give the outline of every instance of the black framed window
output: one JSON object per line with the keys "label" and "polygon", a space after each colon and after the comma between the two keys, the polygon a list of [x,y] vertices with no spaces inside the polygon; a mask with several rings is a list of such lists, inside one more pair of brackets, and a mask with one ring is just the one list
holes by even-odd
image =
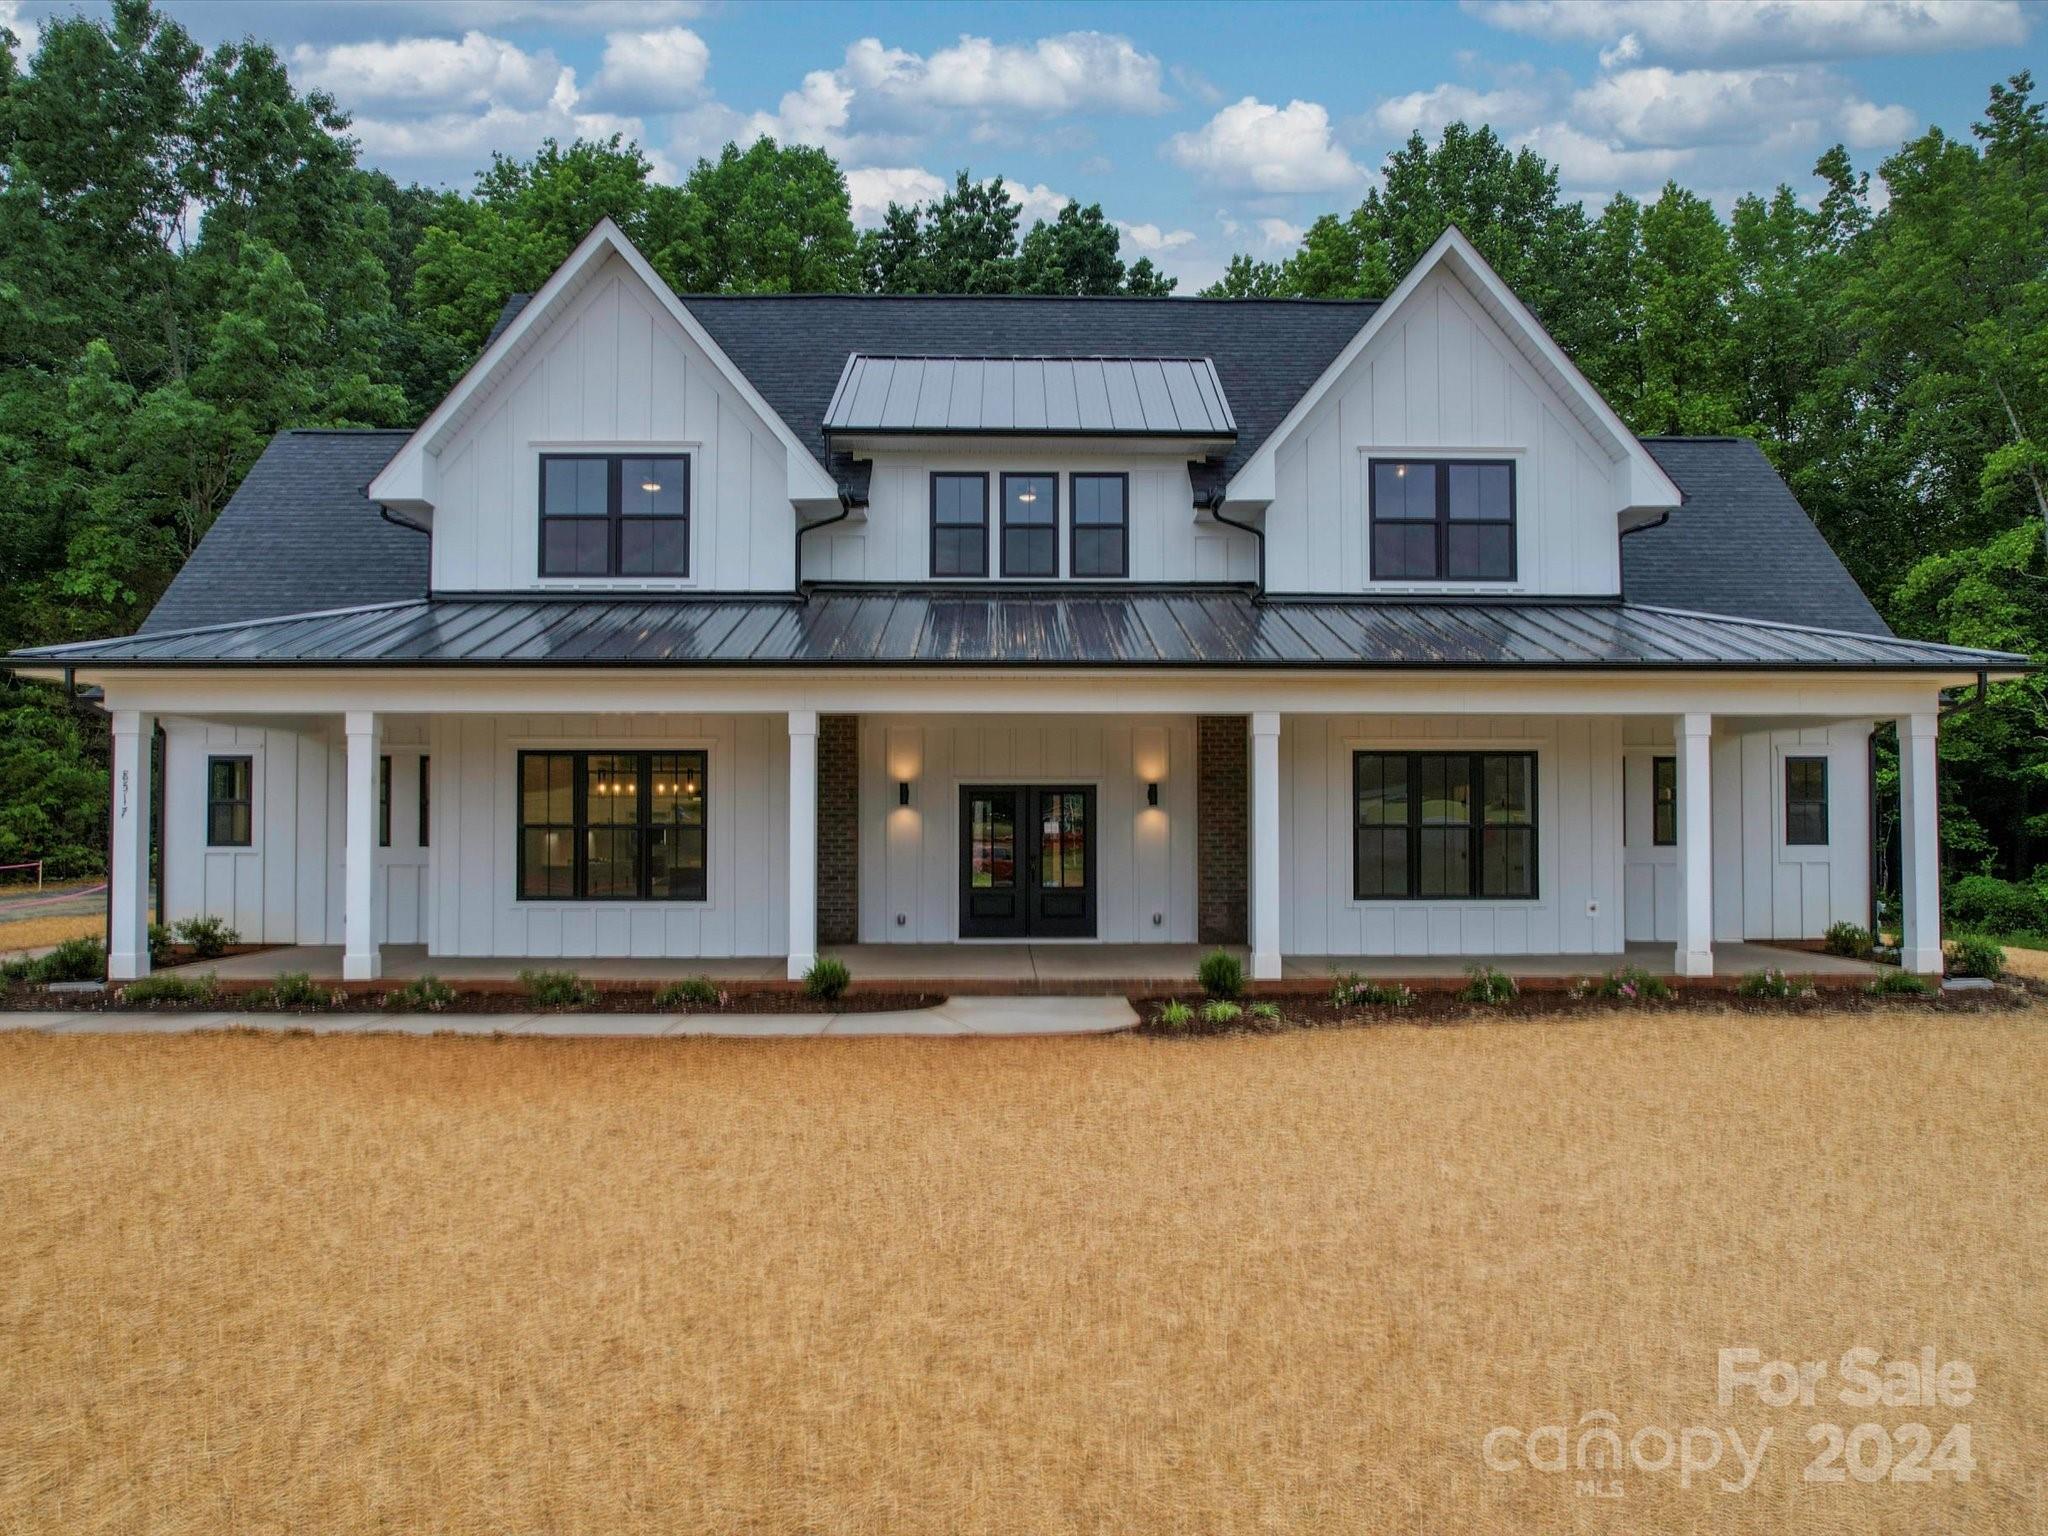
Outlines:
{"label": "black framed window", "polygon": [[430,790],[431,780],[430,757],[423,753],[418,760],[417,845],[423,849],[430,847]]}
{"label": "black framed window", "polygon": [[1517,572],[1514,464],[1508,461],[1414,460],[1372,460],[1369,468],[1372,578],[1378,580],[1512,581]]}
{"label": "black framed window", "polygon": [[386,848],[391,847],[392,815],[392,759],[390,755],[379,756],[377,845]]}
{"label": "black framed window", "polygon": [[690,461],[687,455],[542,455],[540,462],[540,571],[543,576],[689,576],[691,486]]}
{"label": "black framed window", "polygon": [[1828,763],[1824,756],[1788,756],[1785,761],[1786,801],[1785,841],[1787,845],[1804,846],[1826,845],[1828,841]]}
{"label": "black framed window", "polygon": [[1001,572],[1004,577],[1058,577],[1058,505],[1057,476],[1050,474],[1005,473],[1001,477]]}
{"label": "black framed window", "polygon": [[249,847],[253,841],[252,790],[253,782],[253,759],[249,756],[210,756],[207,761],[207,844],[218,847]]}
{"label": "black framed window", "polygon": [[1652,797],[1653,815],[1652,846],[1675,846],[1677,842],[1677,759],[1673,756],[1659,756],[1652,759]]}
{"label": "black framed window", "polygon": [[1121,473],[1074,474],[1070,475],[1071,545],[1070,575],[1081,578],[1121,578],[1128,574],[1129,532],[1129,475]]}
{"label": "black framed window", "polygon": [[640,900],[701,901],[707,899],[707,761],[702,750],[677,752],[522,752],[519,757],[520,822],[518,856],[518,897],[523,900]]}
{"label": "black framed window", "polygon": [[985,577],[988,573],[988,474],[936,472],[931,475],[931,576],[936,577]]}
{"label": "black framed window", "polygon": [[1533,899],[1537,893],[1536,759],[1533,753],[1358,752],[1354,754],[1354,898],[1359,899]]}

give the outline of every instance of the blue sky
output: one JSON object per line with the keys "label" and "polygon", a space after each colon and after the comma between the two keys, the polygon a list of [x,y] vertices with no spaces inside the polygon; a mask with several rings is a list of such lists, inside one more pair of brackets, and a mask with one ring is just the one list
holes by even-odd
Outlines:
{"label": "blue sky", "polygon": [[[1212,279],[1235,250],[1282,257],[1314,214],[1355,206],[1392,145],[1453,117],[1486,122],[1558,163],[1567,189],[1596,207],[1618,189],[1648,195],[1671,177],[1721,202],[1786,180],[1806,194],[1816,154],[1839,140],[1865,168],[1930,123],[1966,134],[1993,81],[2026,67],[2047,78],[2048,7],[2039,0],[1540,0],[1430,5],[691,3],[686,0],[443,0],[439,3],[175,0],[167,7],[206,43],[254,32],[277,47],[302,85],[328,88],[354,116],[365,159],[401,178],[463,186],[494,149],[522,155],[544,136],[627,132],[674,178],[729,138],[776,137],[826,145],[847,170],[859,221],[872,222],[888,199],[927,196],[958,168],[1007,178],[1035,216],[1072,197],[1099,202],[1123,230],[1126,259],[1145,253],[1192,288]],[[42,17],[78,6],[0,0],[0,20],[28,36]]]}

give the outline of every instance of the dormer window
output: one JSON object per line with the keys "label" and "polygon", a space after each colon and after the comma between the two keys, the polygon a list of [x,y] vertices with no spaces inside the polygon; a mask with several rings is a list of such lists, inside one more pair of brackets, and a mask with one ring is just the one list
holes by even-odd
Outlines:
{"label": "dormer window", "polygon": [[690,549],[690,462],[685,455],[577,455],[542,455],[541,462],[539,570],[543,577],[688,577]]}
{"label": "dormer window", "polygon": [[1505,461],[1375,460],[1370,465],[1371,566],[1374,581],[1513,581],[1516,577],[1514,464]]}

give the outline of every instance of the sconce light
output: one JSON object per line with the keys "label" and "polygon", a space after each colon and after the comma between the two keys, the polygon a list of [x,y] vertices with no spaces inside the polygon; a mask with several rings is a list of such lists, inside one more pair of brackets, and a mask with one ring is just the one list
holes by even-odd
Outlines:
{"label": "sconce light", "polygon": [[902,807],[908,807],[911,802],[911,786],[909,780],[898,780],[898,804]]}
{"label": "sconce light", "polygon": [[1159,804],[1159,784],[1155,781],[1147,783],[1147,805],[1156,808]]}

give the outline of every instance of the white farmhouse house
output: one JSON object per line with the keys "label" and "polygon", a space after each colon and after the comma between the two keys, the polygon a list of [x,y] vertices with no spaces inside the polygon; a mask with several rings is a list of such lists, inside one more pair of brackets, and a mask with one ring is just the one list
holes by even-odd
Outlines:
{"label": "white farmhouse house", "polygon": [[1871,911],[1870,730],[1896,720],[1903,752],[1904,963],[1940,969],[1935,746],[1943,692],[2016,671],[2025,659],[1894,638],[1750,441],[1636,438],[1460,233],[1449,231],[1384,302],[676,295],[607,222],[531,297],[512,301],[477,362],[416,431],[282,433],[137,635],[16,653],[16,671],[100,687],[114,725],[112,974],[145,972],[152,742],[162,727],[164,917],[216,914],[263,943],[337,946],[345,977],[377,978],[386,945],[418,947],[444,976],[476,959],[779,957],[801,975],[824,944],[1244,944],[1255,976],[1363,957],[1619,956],[1628,944],[1668,944],[1672,972],[1710,974],[1716,942],[1807,939]]}

